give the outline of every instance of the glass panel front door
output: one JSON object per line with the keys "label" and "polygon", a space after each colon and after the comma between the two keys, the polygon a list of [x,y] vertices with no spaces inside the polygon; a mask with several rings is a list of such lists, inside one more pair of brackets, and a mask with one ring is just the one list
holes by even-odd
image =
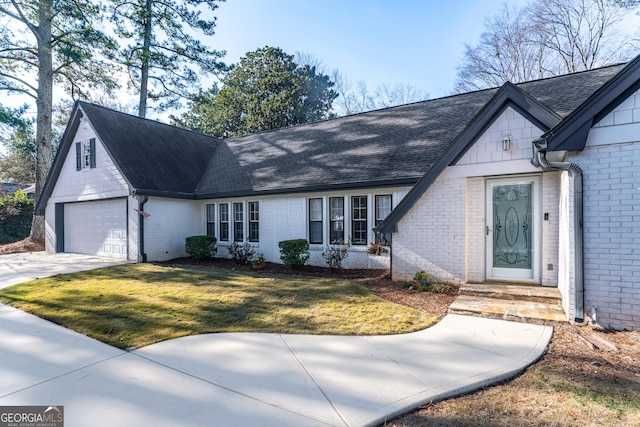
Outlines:
{"label": "glass panel front door", "polygon": [[532,184],[516,184],[516,185],[493,186],[493,237],[494,241],[493,250],[493,267],[504,268],[519,268],[530,269],[532,264],[532,240],[531,236],[532,200]]}
{"label": "glass panel front door", "polygon": [[487,180],[486,191],[486,259],[487,279],[523,281],[539,283],[540,277],[539,228],[540,215],[539,211],[539,176],[498,179]]}

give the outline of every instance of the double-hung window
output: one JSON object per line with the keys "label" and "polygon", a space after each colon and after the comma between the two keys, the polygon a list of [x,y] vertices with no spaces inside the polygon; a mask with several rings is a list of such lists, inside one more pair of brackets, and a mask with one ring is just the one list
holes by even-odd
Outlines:
{"label": "double-hung window", "polygon": [[323,244],[323,202],[321,198],[314,198],[309,200],[309,243],[314,244]]}
{"label": "double-hung window", "polygon": [[259,242],[259,202],[255,201],[256,202],[248,202],[249,220],[249,242]]}
{"label": "double-hung window", "polygon": [[206,234],[209,236],[215,236],[215,204],[207,204],[206,207]]}
{"label": "double-hung window", "polygon": [[96,167],[96,147],[95,138],[91,138],[89,141],[76,142],[76,167],[77,171],[94,168]]}
{"label": "double-hung window", "polygon": [[[386,218],[391,212],[392,206],[392,199],[391,195],[375,195],[375,227],[378,227]],[[376,233],[376,242],[387,246],[388,242],[385,235],[381,233]]]}
{"label": "double-hung window", "polygon": [[233,203],[233,211],[234,233],[234,242],[240,242],[244,241],[244,216],[243,205],[242,201],[237,203]]}
{"label": "double-hung window", "polygon": [[366,245],[368,232],[367,221],[367,196],[352,196],[352,243],[355,245]]}
{"label": "double-hung window", "polygon": [[219,206],[219,220],[220,226],[219,241],[229,241],[229,205],[226,203],[220,203]]}
{"label": "double-hung window", "polygon": [[338,242],[342,242],[345,240],[344,231],[344,197],[333,197],[329,199],[329,209],[330,231],[330,243]]}

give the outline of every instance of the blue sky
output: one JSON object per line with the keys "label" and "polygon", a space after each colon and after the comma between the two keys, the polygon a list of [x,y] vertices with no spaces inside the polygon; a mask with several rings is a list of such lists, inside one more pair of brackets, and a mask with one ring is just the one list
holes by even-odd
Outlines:
{"label": "blue sky", "polygon": [[325,0],[321,1],[301,0],[228,0],[215,11],[217,18],[217,32],[211,39],[212,47],[227,51],[225,62],[235,64],[245,53],[267,45],[281,48],[288,53],[304,52],[319,58],[329,70],[337,68],[353,82],[363,80],[371,90],[381,84],[409,84],[429,93],[431,98],[447,95],[452,89],[457,67],[464,53],[464,43],[476,44],[484,28],[484,19],[496,14],[505,3],[523,6],[527,0],[463,0],[451,1],[443,0]]}

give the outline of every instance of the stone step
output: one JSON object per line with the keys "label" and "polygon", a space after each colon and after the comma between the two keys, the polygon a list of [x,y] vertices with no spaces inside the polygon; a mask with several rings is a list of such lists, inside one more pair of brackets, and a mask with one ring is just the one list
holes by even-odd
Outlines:
{"label": "stone step", "polygon": [[449,313],[455,314],[474,315],[484,317],[524,321],[531,320],[554,321],[567,321],[564,311],[559,305],[540,302],[509,299],[503,299],[469,295],[459,295],[449,308]]}
{"label": "stone step", "polygon": [[501,299],[508,300],[528,301],[544,303],[561,305],[561,294],[557,288],[532,285],[521,285],[494,283],[469,283],[460,287],[460,295],[466,295]]}

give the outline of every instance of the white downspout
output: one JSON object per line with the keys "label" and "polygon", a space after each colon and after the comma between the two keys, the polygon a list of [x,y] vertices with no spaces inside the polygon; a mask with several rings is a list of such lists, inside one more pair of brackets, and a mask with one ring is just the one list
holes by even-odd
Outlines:
{"label": "white downspout", "polygon": [[583,173],[580,167],[574,163],[566,162],[551,162],[546,159],[547,145],[546,139],[532,142],[533,152],[532,164],[537,167],[541,167],[545,170],[558,170],[567,171],[573,179],[574,209],[574,240],[575,244],[574,251],[575,281],[575,309],[574,322],[579,323],[584,323],[584,251],[583,228]]}

